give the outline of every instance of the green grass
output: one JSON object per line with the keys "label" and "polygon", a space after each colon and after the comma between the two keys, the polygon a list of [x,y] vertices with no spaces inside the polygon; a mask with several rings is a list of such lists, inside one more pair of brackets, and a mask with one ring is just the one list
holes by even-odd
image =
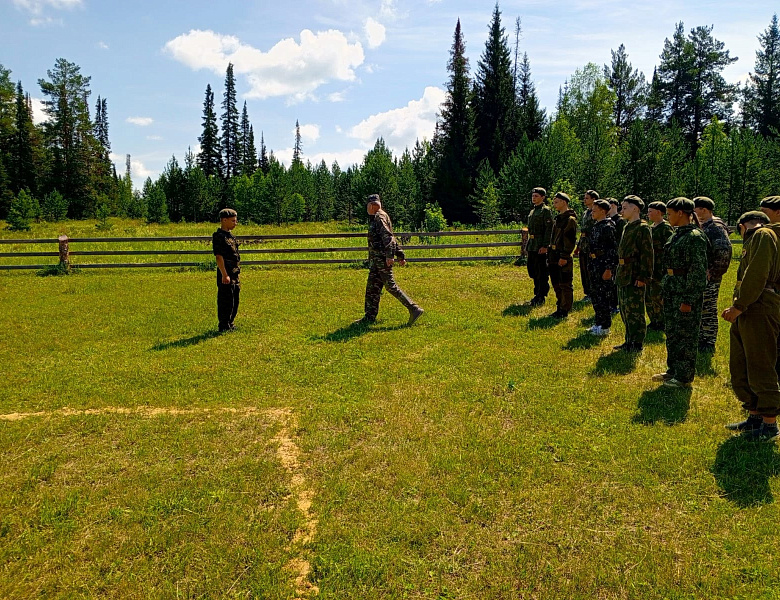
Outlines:
{"label": "green grass", "polygon": [[[693,393],[661,391],[649,378],[665,366],[663,335],[651,334],[639,361],[611,352],[622,339],[622,324],[603,342],[583,334],[593,310],[579,302],[566,322],[546,320],[554,305],[529,311],[520,305],[532,295],[527,274],[518,266],[414,266],[396,271],[399,284],[427,310],[415,327],[405,328],[406,312],[391,296],[383,297],[379,323],[367,329],[348,327],[361,314],[366,271],[355,269],[282,267],[245,270],[237,332],[216,337],[214,277],[205,272],[159,270],[94,272],[43,278],[21,272],[0,273],[0,365],[0,414],[42,413],[0,425],[0,598],[295,597],[294,558],[308,561],[321,598],[507,598],[780,598],[780,562],[775,557],[779,526],[780,455],[775,447],[743,445],[722,428],[741,414],[728,384],[728,333],[722,322],[717,352],[710,361],[701,357]],[[285,422],[273,410],[290,409],[289,435],[301,452],[293,469],[279,457]],[[312,542],[295,541],[308,516],[317,520]],[[299,508],[301,485],[314,493],[309,514]],[[721,302],[725,307],[736,269],[734,264],[722,287]]]}

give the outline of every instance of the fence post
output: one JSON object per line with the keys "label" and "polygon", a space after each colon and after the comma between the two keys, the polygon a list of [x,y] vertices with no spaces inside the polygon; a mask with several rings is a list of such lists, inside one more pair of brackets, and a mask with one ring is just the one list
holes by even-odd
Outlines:
{"label": "fence post", "polygon": [[66,273],[70,267],[69,262],[69,239],[67,235],[60,235],[58,239],[59,245],[59,252],[60,266],[65,269]]}

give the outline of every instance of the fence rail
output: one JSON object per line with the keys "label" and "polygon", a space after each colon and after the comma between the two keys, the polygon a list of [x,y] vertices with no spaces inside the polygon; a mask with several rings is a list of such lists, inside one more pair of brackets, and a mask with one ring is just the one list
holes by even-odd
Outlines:
{"label": "fence rail", "polygon": [[[75,267],[80,269],[105,268],[196,267],[203,266],[202,262],[74,263],[70,257],[87,256],[137,256],[212,255],[211,250],[176,249],[130,250],[71,250],[71,244],[151,243],[168,242],[197,243],[211,243],[211,236],[71,238],[62,235],[58,238],[12,239],[0,239],[0,244],[13,245],[37,245],[58,244],[58,251],[0,252],[0,258],[59,257],[59,263],[49,264],[0,264],[0,270],[43,269],[59,264],[66,268]],[[396,234],[406,251],[493,248],[518,248],[518,252],[510,255],[450,256],[414,256],[406,258],[408,262],[459,262],[512,260],[523,254],[528,239],[526,230],[480,230],[476,231],[403,232]],[[313,254],[367,252],[366,246],[336,246],[338,247],[248,248],[241,250],[242,255],[266,255]],[[327,234],[281,234],[254,236],[250,235],[236,236],[244,245],[260,244],[272,241],[366,238],[367,233],[331,233]],[[362,263],[365,259],[332,258],[310,259],[242,260],[242,265],[291,265],[346,264]],[[480,242],[470,243],[406,244],[413,238],[435,238],[469,236],[498,236],[502,235],[518,236],[518,241]]]}

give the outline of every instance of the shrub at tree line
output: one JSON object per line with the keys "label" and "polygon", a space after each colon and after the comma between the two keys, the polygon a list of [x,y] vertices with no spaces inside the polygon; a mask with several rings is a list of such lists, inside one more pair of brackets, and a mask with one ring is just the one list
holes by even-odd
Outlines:
{"label": "shrub at tree line", "polygon": [[12,229],[26,229],[31,220],[98,217],[106,224],[109,215],[143,218],[150,222],[215,220],[220,207],[230,205],[255,223],[342,220],[365,224],[364,197],[378,192],[397,223],[406,228],[427,228],[432,205],[439,207],[443,220],[487,226],[525,219],[530,208],[529,190],[539,185],[578,197],[590,187],[615,198],[634,192],[649,201],[707,194],[716,202],[716,212],[731,222],[763,196],[780,192],[780,30],[776,14],[762,33],[753,71],[742,89],[725,81],[721,72],[736,60],[713,34],[713,27],[699,26],[687,32],[682,21],[665,41],[651,79],[632,67],[624,44],[613,50],[610,65],[586,64],[561,86],[555,110],[549,115],[540,107],[527,54],[520,52],[521,19],[516,19],[513,46],[502,25],[501,12],[496,4],[485,45],[472,78],[462,26],[457,21],[448,66],[447,95],[432,139],[419,141],[396,158],[380,137],[358,166],[306,162],[297,122],[291,166],[284,167],[267,147],[261,131],[258,149],[246,105],[238,112],[232,63],[227,69],[219,122],[211,84],[206,86],[198,156],[187,150],[182,167],[174,155],[157,181],[147,179],[141,191],[132,189],[129,156],[125,173],[120,177],[111,161],[107,99],[98,97],[93,120],[89,112],[90,80],[75,64],[60,58],[39,82],[47,121],[34,126],[30,97],[0,64],[0,215]]}

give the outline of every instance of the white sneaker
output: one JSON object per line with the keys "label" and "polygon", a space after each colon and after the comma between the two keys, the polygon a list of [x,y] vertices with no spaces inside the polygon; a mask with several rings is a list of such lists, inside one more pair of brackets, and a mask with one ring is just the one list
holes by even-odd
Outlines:
{"label": "white sneaker", "polygon": [[602,335],[602,330],[601,326],[595,325],[592,326],[592,327],[587,330],[587,332],[593,335],[600,336]]}
{"label": "white sneaker", "polygon": [[604,328],[600,327],[600,330],[596,335],[603,337],[609,336],[610,332],[610,328]]}

